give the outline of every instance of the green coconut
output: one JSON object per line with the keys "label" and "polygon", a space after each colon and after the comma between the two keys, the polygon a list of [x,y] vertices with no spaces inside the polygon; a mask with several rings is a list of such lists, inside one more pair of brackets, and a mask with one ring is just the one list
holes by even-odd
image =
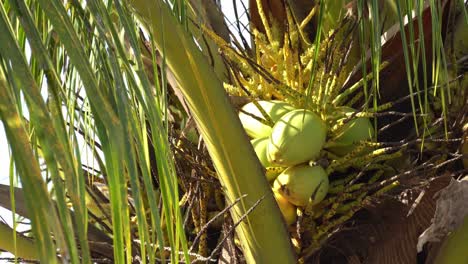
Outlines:
{"label": "green coconut", "polygon": [[274,182],[273,189],[279,193],[291,203],[297,206],[306,206],[309,202],[315,205],[322,201],[325,197],[329,188],[329,179],[324,169],[320,166],[298,165],[299,166],[289,167],[278,176]]}
{"label": "green coconut", "polygon": [[253,145],[254,149],[259,160],[262,165],[266,170],[266,171],[265,175],[268,181],[273,181],[284,169],[285,168],[277,167],[273,166],[267,157],[267,147],[269,140],[268,136],[263,138],[260,138],[251,140],[251,144]]}
{"label": "green coconut", "polygon": [[[268,126],[268,125],[260,120],[266,120],[263,115],[256,105],[252,102],[243,106],[242,110],[239,114],[240,120],[246,132],[250,137],[255,138],[269,137],[271,133],[272,127]],[[279,101],[257,101],[257,102],[271,119],[274,124],[285,114],[295,109],[295,108],[285,102]],[[258,120],[250,115],[256,116],[259,120]],[[251,114],[249,115],[244,113],[242,111]]]}
{"label": "green coconut", "polygon": [[[336,144],[328,148],[332,152],[336,154],[341,156],[345,155],[354,150],[355,147],[358,142],[372,139],[374,135],[374,130],[371,122],[369,118],[363,117],[357,117],[350,120],[341,128],[339,129],[338,133],[331,141]],[[348,115],[356,112],[356,110],[349,107],[342,107],[337,110],[342,112],[344,117],[339,119],[337,123],[344,122],[342,121],[349,119],[344,115]]]}
{"label": "green coconut", "polygon": [[318,157],[326,139],[326,126],[319,116],[309,110],[301,109],[292,111],[282,116],[274,126],[272,130],[269,143],[267,149],[268,158],[270,162],[277,165],[286,167],[295,165],[309,161]]}
{"label": "green coconut", "polygon": [[267,151],[266,151],[269,139],[268,137],[264,137],[262,138],[258,138],[251,140],[251,143],[254,149],[259,160],[263,167],[268,167],[272,166],[268,159],[267,158]]}

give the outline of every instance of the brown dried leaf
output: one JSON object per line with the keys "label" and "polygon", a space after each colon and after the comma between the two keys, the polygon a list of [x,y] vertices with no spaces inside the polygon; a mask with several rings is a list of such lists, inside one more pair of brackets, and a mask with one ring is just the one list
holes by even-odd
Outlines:
{"label": "brown dried leaf", "polygon": [[[366,206],[366,210],[359,211],[352,220],[338,232],[332,236],[322,250],[313,257],[313,263],[353,263],[406,264],[412,264],[417,263],[417,252],[416,247],[419,235],[430,225],[435,211],[435,201],[433,197],[436,192],[447,186],[451,179],[450,175],[443,175],[427,183],[424,194],[417,205],[412,206],[418,197],[418,193],[405,197],[408,201],[404,203],[396,199],[387,199],[373,202]],[[408,213],[413,210],[411,214]]]}
{"label": "brown dried leaf", "polygon": [[464,219],[468,214],[468,208],[466,205],[466,201],[468,201],[468,178],[465,180],[458,181],[453,179],[448,186],[436,193],[434,197],[437,201],[435,215],[431,222],[433,224],[423,232],[419,238],[417,248],[418,248],[418,252],[422,250],[425,243],[430,242],[437,242],[444,238],[448,234],[457,228],[463,223]]}

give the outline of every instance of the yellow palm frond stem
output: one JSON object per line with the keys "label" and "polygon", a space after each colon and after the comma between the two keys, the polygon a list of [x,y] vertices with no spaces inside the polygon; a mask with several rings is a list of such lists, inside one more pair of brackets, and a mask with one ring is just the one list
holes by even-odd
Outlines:
{"label": "yellow palm frond stem", "polygon": [[[261,166],[223,87],[222,82],[217,78],[212,69],[192,38],[172,14],[169,6],[162,1],[133,0],[128,3],[135,9],[141,20],[150,25],[150,29],[155,37],[156,46],[161,50],[165,50],[165,56],[169,68],[171,68],[192,113],[212,159],[224,191],[228,203],[231,204],[241,197],[240,202],[234,204],[230,212],[234,221],[240,223],[236,229],[247,263],[296,263],[288,232],[282,220],[282,216]],[[276,230],[273,237],[271,230]]]}
{"label": "yellow palm frond stem", "polygon": [[21,235],[17,233],[11,228],[6,224],[0,222],[0,249],[7,251],[13,254],[16,258],[20,258],[28,260],[38,260],[39,258],[34,241]]}

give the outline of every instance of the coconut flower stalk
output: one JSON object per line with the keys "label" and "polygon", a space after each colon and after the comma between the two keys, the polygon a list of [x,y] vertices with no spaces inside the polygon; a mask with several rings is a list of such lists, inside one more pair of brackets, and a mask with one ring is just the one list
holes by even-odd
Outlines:
{"label": "coconut flower stalk", "polygon": [[[129,2],[152,31],[158,48],[165,47],[165,57],[178,82],[201,133],[217,171],[220,180],[223,186],[227,200],[230,204],[240,197],[247,195],[231,209],[231,214],[235,222],[242,221],[236,229],[237,234],[242,244],[243,252],[248,263],[295,263],[295,258],[287,231],[280,212],[268,183],[263,174],[262,168],[234,110],[231,105],[221,82],[215,75],[202,54],[190,36],[177,21],[166,4],[161,1],[154,1],[134,0]],[[243,220],[242,219],[253,206],[257,206]]]}

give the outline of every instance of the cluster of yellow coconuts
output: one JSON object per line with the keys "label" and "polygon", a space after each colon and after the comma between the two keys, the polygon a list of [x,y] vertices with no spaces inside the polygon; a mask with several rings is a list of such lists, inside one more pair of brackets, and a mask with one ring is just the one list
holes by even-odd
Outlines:
{"label": "cluster of yellow coconuts", "polygon": [[[327,137],[328,132],[326,123],[315,113],[306,109],[296,109],[288,103],[281,101],[257,101],[256,104],[252,102],[245,105],[239,113],[240,120],[247,134],[252,138],[251,142],[260,162],[267,170],[266,176],[269,181],[273,182],[272,187],[275,198],[287,224],[290,225],[296,221],[297,207],[304,207],[310,203],[314,205],[319,203],[326,197],[329,187],[329,180],[325,169],[319,165],[310,165],[310,161],[318,160],[327,139],[334,142],[328,150],[341,157],[352,150],[356,142],[372,138],[373,128],[368,118],[358,117],[347,122],[338,133],[334,133],[333,139]],[[344,107],[342,118],[348,113],[356,112],[353,108]],[[269,118],[274,125],[270,127],[266,121]]]}

